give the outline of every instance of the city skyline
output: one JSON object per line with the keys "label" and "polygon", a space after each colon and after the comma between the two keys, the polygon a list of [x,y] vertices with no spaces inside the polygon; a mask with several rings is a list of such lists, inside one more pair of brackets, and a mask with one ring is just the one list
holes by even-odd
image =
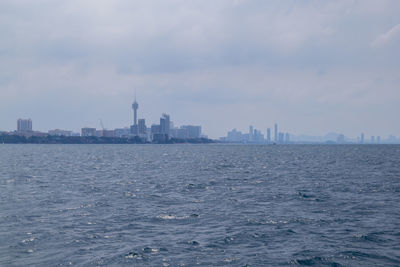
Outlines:
{"label": "city skyline", "polygon": [[[17,123],[17,129],[13,131],[2,131],[6,133],[28,136],[34,135],[43,137],[47,135],[58,136],[78,136],[117,137],[127,137],[131,138],[137,136],[149,142],[154,141],[165,142],[172,138],[209,138],[201,131],[202,126],[184,125],[179,127],[175,127],[168,114],[163,113],[160,119],[160,124],[152,123],[151,127],[147,127],[144,119],[137,120],[138,103],[135,96],[132,106],[134,117],[133,123],[130,127],[116,128],[112,130],[105,129],[101,120],[100,121],[101,128],[85,127],[81,128],[79,133],[69,130],[57,129],[49,130],[46,132],[36,131],[32,126],[32,122],[31,118],[27,119],[18,118]],[[278,130],[278,124],[274,123],[274,132],[272,136],[270,127],[266,128],[265,135],[262,130],[256,129],[253,125],[249,125],[249,129],[248,133],[243,133],[235,128],[228,132],[226,137],[220,137],[214,140],[224,143],[266,144],[293,144],[322,143],[331,144],[335,143],[340,144],[396,144],[400,143],[400,138],[390,135],[385,138],[378,135],[372,135],[368,136],[363,133],[355,137],[347,136],[343,134],[335,132],[331,132],[323,136],[298,135],[297,136],[285,131]],[[155,137],[155,133],[157,135],[161,134],[161,140],[159,136]]]}
{"label": "city skyline", "polygon": [[0,28],[2,39],[0,46],[0,130],[14,129],[16,118],[33,118],[37,130],[57,128],[79,130],[80,125],[97,126],[100,117],[106,128],[113,129],[133,120],[130,110],[133,89],[137,89],[142,103],[141,110],[149,121],[156,121],[165,110],[179,123],[201,125],[210,137],[217,138],[234,128],[245,129],[251,124],[263,130],[277,122],[289,132],[296,134],[324,135],[333,131],[356,137],[362,132],[383,136],[393,135],[400,136],[400,126],[397,122],[400,111],[399,71],[400,22],[399,18],[400,2],[395,0],[370,1],[267,1],[165,1],[161,2],[152,0],[143,2],[122,0],[109,1],[24,2],[5,0],[0,2],[0,14],[3,19]]}

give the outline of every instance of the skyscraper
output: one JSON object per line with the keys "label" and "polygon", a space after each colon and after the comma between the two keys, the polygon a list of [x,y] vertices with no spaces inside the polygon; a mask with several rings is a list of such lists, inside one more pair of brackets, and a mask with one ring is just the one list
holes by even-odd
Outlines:
{"label": "skyscraper", "polygon": [[363,144],[364,144],[364,133],[361,133],[361,138],[360,143]]}
{"label": "skyscraper", "polygon": [[164,134],[169,135],[170,125],[170,116],[167,114],[163,113],[161,118],[160,119],[160,133]]}
{"label": "skyscraper", "polygon": [[285,135],[285,142],[286,144],[290,143],[290,135],[291,134],[287,133]]}
{"label": "skyscraper", "polygon": [[279,137],[278,142],[279,144],[283,144],[284,142],[284,133],[283,132],[279,132]]}
{"label": "skyscraper", "polygon": [[249,141],[254,141],[254,128],[251,124],[249,127]]}
{"label": "skyscraper", "polygon": [[139,119],[138,122],[138,133],[144,135],[142,134],[146,134],[147,132],[147,128],[145,124],[145,119]]}
{"label": "skyscraper", "polygon": [[271,129],[269,128],[267,128],[267,144],[270,144],[271,142]]}
{"label": "skyscraper", "polygon": [[274,142],[277,143],[278,143],[278,127],[277,123],[275,123],[274,128]]}

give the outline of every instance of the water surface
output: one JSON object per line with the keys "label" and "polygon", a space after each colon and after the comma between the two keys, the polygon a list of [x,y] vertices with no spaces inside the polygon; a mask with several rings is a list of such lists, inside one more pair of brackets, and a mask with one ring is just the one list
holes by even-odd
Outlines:
{"label": "water surface", "polygon": [[0,145],[0,266],[133,266],[210,266],[316,265],[337,266],[400,266],[400,146],[379,145],[371,146],[327,146],[187,145]]}

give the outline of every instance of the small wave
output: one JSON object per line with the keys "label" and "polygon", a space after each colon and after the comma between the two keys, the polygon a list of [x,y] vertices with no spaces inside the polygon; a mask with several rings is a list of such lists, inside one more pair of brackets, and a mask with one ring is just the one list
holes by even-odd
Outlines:
{"label": "small wave", "polygon": [[232,263],[232,262],[240,260],[240,258],[238,257],[231,257],[233,258],[228,258],[224,259],[224,262],[228,263]]}
{"label": "small wave", "polygon": [[136,259],[140,260],[144,258],[143,257],[141,254],[134,252],[129,252],[126,256],[125,254],[125,258],[130,259]]}
{"label": "small wave", "polygon": [[36,238],[35,237],[32,237],[25,239],[21,241],[22,243],[27,244],[25,243],[30,243],[36,240]]}
{"label": "small wave", "polygon": [[167,214],[169,215],[161,215],[157,216],[158,219],[169,220],[181,220],[189,218],[189,216],[181,216],[171,215]]}

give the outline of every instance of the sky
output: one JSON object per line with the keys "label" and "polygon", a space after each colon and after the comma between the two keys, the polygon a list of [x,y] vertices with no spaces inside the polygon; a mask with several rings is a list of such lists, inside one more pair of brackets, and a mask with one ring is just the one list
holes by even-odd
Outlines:
{"label": "sky", "polygon": [[277,121],[280,130],[294,134],[324,135],[329,132],[336,132],[355,137],[361,134],[385,136],[392,134],[400,137],[400,0],[328,0],[324,1],[268,0],[145,0],[141,1],[125,0],[1,0],[0,5],[0,130],[6,131],[15,130],[17,118],[32,118],[34,130],[47,131],[55,128],[78,131],[84,126],[100,128],[100,119],[108,130],[132,125],[133,115],[131,107],[136,92],[139,105],[138,118],[145,118],[148,126],[159,121],[162,112],[168,113],[176,126],[190,124],[202,126],[203,132],[213,139],[222,136],[234,128],[246,132],[250,124],[264,132]]}

